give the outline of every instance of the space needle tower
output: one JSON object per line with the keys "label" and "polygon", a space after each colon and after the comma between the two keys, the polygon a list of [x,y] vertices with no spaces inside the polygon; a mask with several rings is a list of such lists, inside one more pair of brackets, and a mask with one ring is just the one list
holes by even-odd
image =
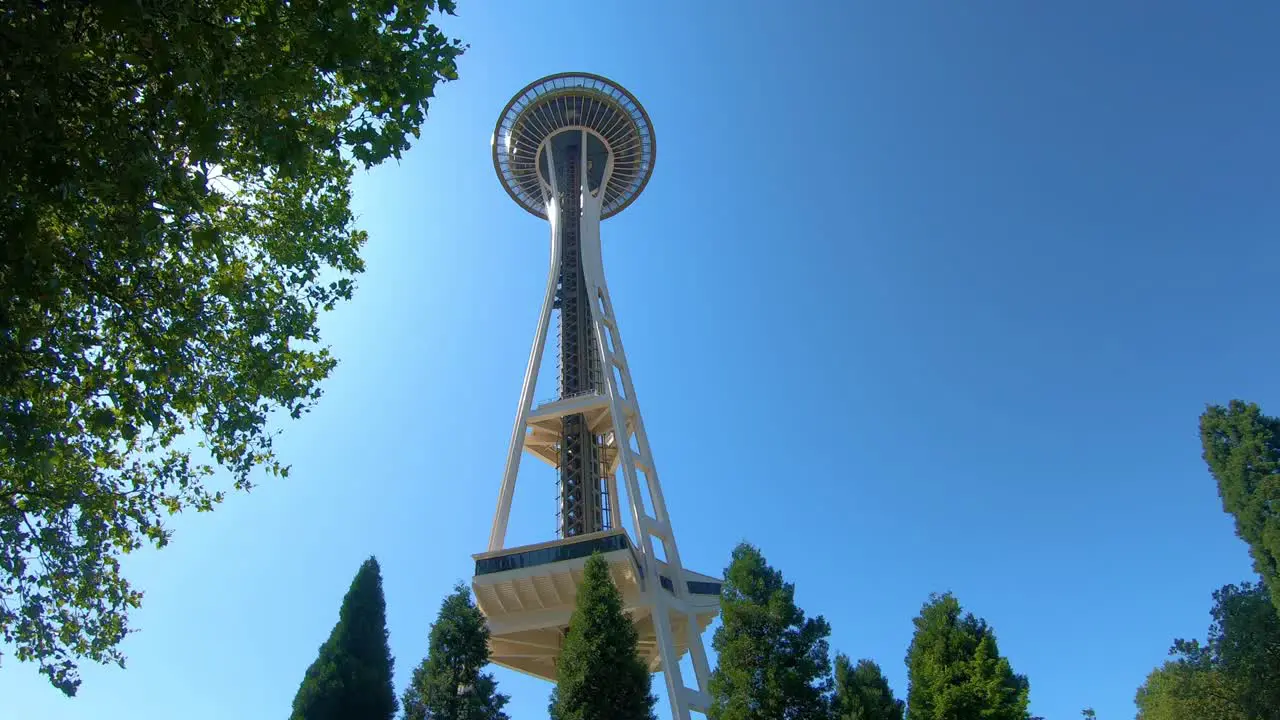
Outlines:
{"label": "space needle tower", "polygon": [[[487,551],[477,554],[472,589],[489,625],[493,663],[555,682],[559,655],[587,557],[601,552],[640,636],[640,654],[653,672],[663,672],[675,720],[690,720],[690,710],[707,713],[709,668],[701,635],[719,611],[720,580],[684,569],[647,434],[602,265],[600,225],[635,201],[651,177],[657,150],[653,128],[646,112],[632,94],[602,76],[566,72],[536,80],[514,96],[500,114],[493,137],[492,162],[504,189],[520,207],[550,224],[550,269],[517,411]],[[557,475],[555,538],[533,545],[505,547],[505,537],[521,460],[525,453],[553,467]],[[553,400],[535,403],[536,384],[553,324],[556,334],[558,393]],[[679,663],[688,652],[694,685],[687,686]],[[627,500],[620,500],[619,479]]]}

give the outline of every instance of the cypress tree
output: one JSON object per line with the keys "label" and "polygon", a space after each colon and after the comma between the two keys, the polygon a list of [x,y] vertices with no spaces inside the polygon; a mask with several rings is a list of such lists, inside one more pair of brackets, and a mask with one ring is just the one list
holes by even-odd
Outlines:
{"label": "cypress tree", "polygon": [[551,696],[549,708],[551,720],[654,720],[655,697],[651,693],[651,674],[638,653],[638,634],[631,620],[624,614],[621,594],[611,580],[607,562],[598,554],[588,559],[557,669],[557,684]]}
{"label": "cypress tree", "polygon": [[379,566],[375,558],[371,557],[362,564],[342,602],[338,620],[329,637],[319,650],[318,657],[307,670],[293,703],[292,720],[393,720],[397,706],[392,681],[393,661],[389,650],[384,598]]}
{"label": "cypress tree", "polygon": [[1014,674],[1008,660],[1000,655],[993,630],[984,621],[970,613],[962,615],[962,608],[954,595],[932,595],[914,622],[916,628],[907,656],[909,685],[908,696],[908,714],[911,720],[1028,720],[1029,684],[1025,676]]}
{"label": "cypress tree", "polygon": [[859,660],[854,667],[847,656],[841,654],[836,656],[835,669],[835,685],[834,716],[836,720],[903,720],[905,705],[903,701],[895,699],[887,681],[877,663],[867,659]]}
{"label": "cypress tree", "polygon": [[472,601],[471,592],[466,585],[458,584],[442,603],[438,617],[430,631],[428,655],[416,669],[403,697],[404,720],[510,720],[502,710],[510,698],[497,692],[493,674],[480,672],[491,658],[488,646],[489,633],[484,617]]}
{"label": "cypress tree", "polygon": [[784,582],[782,574],[768,565],[758,549],[744,542],[734,550],[722,589],[721,608],[722,624],[712,639],[720,661],[710,680],[711,720],[826,720],[830,711],[831,670],[827,639],[831,628],[822,616],[808,619],[794,601],[794,585]]}
{"label": "cypress tree", "polygon": [[1217,483],[1224,510],[1234,516],[1237,535],[1248,544],[1254,567],[1268,589],[1273,606],[1280,612],[1280,419],[1263,415],[1256,404],[1233,399],[1227,407],[1209,406],[1199,421],[1204,459]]}

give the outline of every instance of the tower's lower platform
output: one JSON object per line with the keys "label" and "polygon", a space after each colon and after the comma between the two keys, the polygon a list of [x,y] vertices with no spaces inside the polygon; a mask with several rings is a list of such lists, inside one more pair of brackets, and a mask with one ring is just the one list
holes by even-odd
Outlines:
{"label": "tower's lower platform", "polygon": [[[584,562],[594,553],[599,551],[609,564],[613,581],[623,595],[624,610],[631,615],[639,633],[639,651],[654,673],[662,669],[651,606],[643,600],[646,578],[626,531],[616,530],[474,555],[476,567],[472,585],[479,608],[487,618],[490,631],[491,660],[496,664],[554,682],[563,637],[574,609],[578,585],[582,582]],[[718,613],[721,580],[685,569],[689,601],[700,632],[704,631]],[[671,623],[679,657],[688,651],[685,612],[671,612]],[[658,580],[663,592],[673,592],[672,581],[661,573]]]}

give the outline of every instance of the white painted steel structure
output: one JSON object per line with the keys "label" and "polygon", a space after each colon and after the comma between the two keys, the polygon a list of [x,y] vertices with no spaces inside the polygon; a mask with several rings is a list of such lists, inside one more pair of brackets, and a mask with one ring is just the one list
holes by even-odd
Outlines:
{"label": "white painted steel structure", "polygon": [[[582,73],[553,75],[532,83],[514,97],[500,116],[493,140],[494,166],[508,194],[526,210],[550,222],[551,258],[548,280],[520,397],[487,551],[476,555],[477,572],[471,584],[490,627],[494,663],[554,681],[555,664],[589,549],[602,550],[641,636],[641,654],[653,671],[662,671],[675,719],[689,720],[691,711],[707,713],[709,668],[701,634],[719,611],[719,579],[684,570],[604,274],[600,242],[600,221],[624,209],[638,196],[651,175],[657,146],[647,114],[631,94],[604,78]],[[597,442],[602,496],[614,500],[595,530],[570,537],[560,522],[563,538],[536,545],[513,548],[503,547],[522,455],[525,451],[556,468],[562,463],[563,418],[578,417]],[[535,406],[535,387],[564,277],[561,266],[565,236],[580,244],[581,275],[589,303],[593,358],[602,370],[590,388]],[[558,186],[557,162],[577,166],[578,191]],[[622,508],[616,503],[619,474],[626,490],[628,519],[635,539],[623,528]],[[696,686],[686,687],[678,660],[689,651]],[[577,213],[577,235],[566,234],[563,222]],[[577,148],[578,157],[565,157],[564,147]],[[564,205],[577,201],[581,214]]]}

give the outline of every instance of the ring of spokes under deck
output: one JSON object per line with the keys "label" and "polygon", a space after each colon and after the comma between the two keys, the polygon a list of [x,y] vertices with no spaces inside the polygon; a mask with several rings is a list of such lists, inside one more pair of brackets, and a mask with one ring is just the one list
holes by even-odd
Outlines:
{"label": "ring of spokes under deck", "polygon": [[527,86],[510,101],[499,116],[492,143],[493,164],[500,180],[510,196],[533,215],[546,219],[547,211],[538,166],[538,154],[544,140],[570,128],[586,128],[602,139],[612,156],[612,170],[604,190],[601,219],[608,218],[626,208],[641,192],[651,176],[656,154],[656,142],[651,122],[645,110],[629,92],[601,76],[583,73],[564,73],[546,77]]}

